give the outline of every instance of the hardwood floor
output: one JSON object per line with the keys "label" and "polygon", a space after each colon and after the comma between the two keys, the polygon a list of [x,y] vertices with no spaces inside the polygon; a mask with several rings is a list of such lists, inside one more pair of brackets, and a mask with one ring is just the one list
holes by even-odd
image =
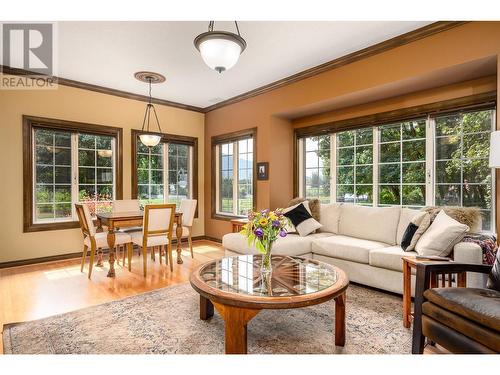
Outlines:
{"label": "hardwood floor", "polygon": [[[164,262],[161,266],[157,257],[155,263],[148,258],[148,276],[144,279],[142,272],[142,257],[138,256],[135,249],[131,272],[121,265],[115,265],[116,271],[116,278],[105,277],[108,269],[107,257],[103,268],[94,267],[91,281],[87,277],[87,273],[80,273],[80,259],[75,259],[17,267],[4,269],[0,269],[0,328],[3,324],[38,319],[119,299],[156,289],[189,281],[190,272],[198,265],[207,261],[223,257],[223,251],[219,243],[204,240],[194,242],[194,259],[192,259],[188,247],[183,246],[183,265],[174,264],[174,270],[172,274]],[[444,349],[437,347],[426,347],[425,354],[444,353]],[[0,353],[4,352],[0,333]]]}
{"label": "hardwood floor", "polygon": [[[94,267],[91,281],[87,277],[87,267],[84,274],[80,272],[80,259],[73,259],[4,269],[0,269],[0,328],[3,324],[37,319],[115,300],[156,289],[189,281],[189,274],[197,265],[223,256],[221,245],[215,242],[202,240],[193,242],[194,256],[192,260],[188,246],[183,245],[183,256],[184,264],[176,265],[176,256],[174,252],[174,270],[172,274],[164,262],[161,266],[157,257],[154,263],[148,255],[148,275],[144,279],[142,271],[142,257],[138,256],[135,249],[132,264],[132,273],[125,266],[115,264],[116,278],[107,278],[108,265],[106,255],[104,268]],[[3,345],[0,335],[0,353],[3,353]]]}

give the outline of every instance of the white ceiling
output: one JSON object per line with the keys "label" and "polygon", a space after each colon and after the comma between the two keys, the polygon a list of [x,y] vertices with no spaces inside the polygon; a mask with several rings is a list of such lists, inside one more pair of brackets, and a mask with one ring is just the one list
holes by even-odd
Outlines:
{"label": "white ceiling", "polygon": [[[207,30],[208,22],[58,22],[58,76],[83,82],[140,94],[147,94],[147,85],[134,79],[133,73],[142,70],[150,70],[166,75],[167,82],[153,86],[153,97],[200,107],[206,107],[285,77],[421,27],[432,22],[333,21],[329,22],[287,22],[251,21],[239,22],[240,32],[247,42],[247,48],[234,68],[221,74],[207,68],[193,44],[193,39],[199,34]],[[216,22],[215,29],[234,30],[234,22]]]}

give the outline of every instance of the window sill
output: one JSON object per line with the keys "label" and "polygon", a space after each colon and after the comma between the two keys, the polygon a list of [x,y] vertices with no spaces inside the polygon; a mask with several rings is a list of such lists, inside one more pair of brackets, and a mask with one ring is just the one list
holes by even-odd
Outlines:
{"label": "window sill", "polygon": [[229,221],[237,219],[244,219],[248,217],[244,215],[236,215],[226,214],[216,213],[212,215],[212,219],[227,221]]}
{"label": "window sill", "polygon": [[23,229],[23,233],[35,232],[46,231],[61,230],[79,228],[80,226],[78,221],[69,221],[67,222],[63,222],[41,223],[30,223],[25,225]]}

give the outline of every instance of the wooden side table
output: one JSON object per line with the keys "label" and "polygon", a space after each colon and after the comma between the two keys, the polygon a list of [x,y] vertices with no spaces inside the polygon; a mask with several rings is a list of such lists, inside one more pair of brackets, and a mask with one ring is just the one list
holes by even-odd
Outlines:
{"label": "wooden side table", "polygon": [[232,227],[232,231],[233,233],[237,233],[241,231],[242,230],[244,225],[248,223],[248,219],[246,218],[241,218],[239,219],[232,219],[231,221]]}
{"label": "wooden side table", "polygon": [[[402,256],[403,266],[403,324],[405,328],[410,328],[413,317],[413,314],[411,310],[411,268],[416,269],[418,263],[432,263],[436,261],[430,260],[418,259],[414,256]],[[430,288],[443,287],[452,287],[453,273],[431,273]],[[458,272],[456,275],[457,287],[466,287],[466,272]],[[441,286],[439,284],[441,280]]]}

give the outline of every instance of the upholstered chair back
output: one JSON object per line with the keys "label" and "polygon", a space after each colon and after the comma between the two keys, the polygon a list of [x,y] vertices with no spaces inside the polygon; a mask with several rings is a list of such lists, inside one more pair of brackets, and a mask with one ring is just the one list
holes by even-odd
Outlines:
{"label": "upholstered chair back", "polygon": [[140,211],[140,207],[139,200],[137,199],[129,199],[127,200],[117,200],[113,201],[113,212],[133,212]]}
{"label": "upholstered chair back", "polygon": [[160,234],[171,234],[175,215],[176,204],[151,204],[145,206],[144,210],[143,229],[145,236],[149,235]]}
{"label": "upholstered chair back", "polygon": [[182,199],[180,205],[180,213],[181,211],[183,215],[182,218],[182,222],[183,226],[191,227],[193,224],[196,208],[197,204],[197,200],[193,199]]}
{"label": "upholstered chair back", "polygon": [[76,209],[79,220],[80,226],[84,235],[95,236],[96,230],[93,224],[92,217],[89,210],[88,206],[84,204],[75,204]]}

